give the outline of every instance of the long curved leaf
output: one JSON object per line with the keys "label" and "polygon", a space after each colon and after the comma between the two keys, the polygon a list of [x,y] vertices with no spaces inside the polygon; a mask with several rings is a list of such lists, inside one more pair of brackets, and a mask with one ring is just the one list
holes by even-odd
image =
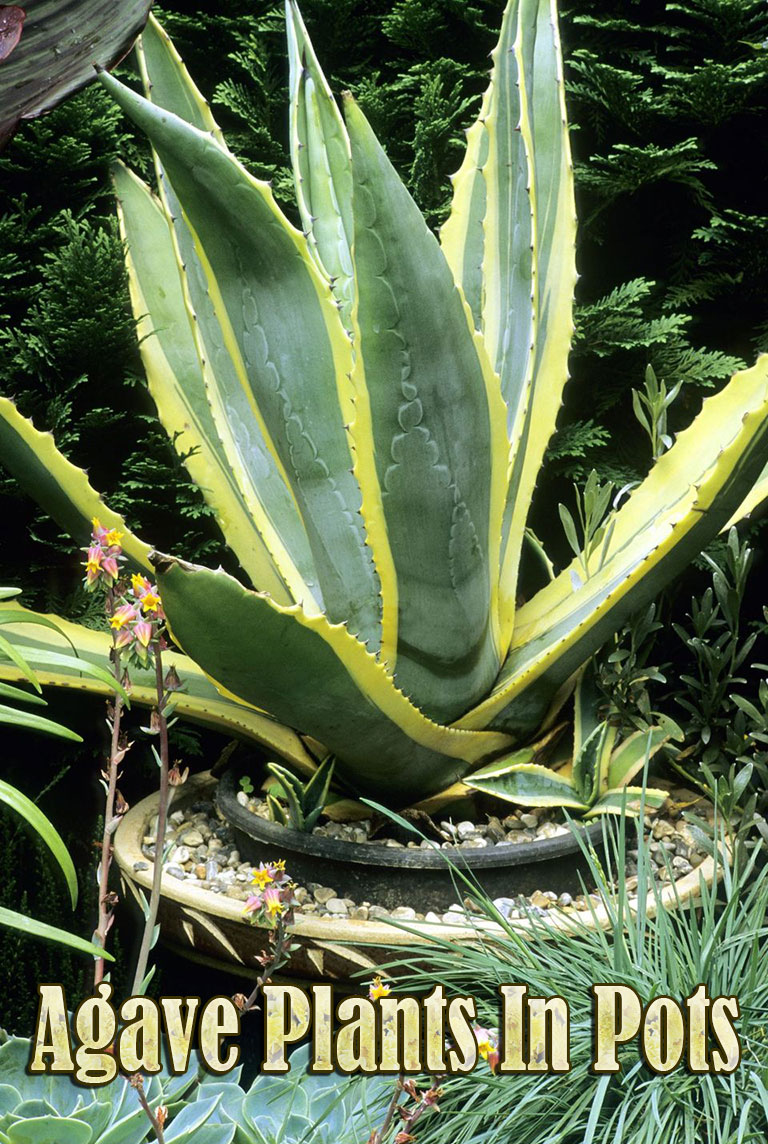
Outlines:
{"label": "long curved leaf", "polygon": [[555,427],[568,374],[568,360],[573,332],[573,298],[577,277],[575,262],[576,220],[572,163],[566,114],[556,0],[520,0],[520,34],[521,88],[524,92],[520,129],[530,157],[531,199],[534,219],[533,240],[536,252],[534,291],[534,337],[531,382],[517,417],[512,439],[513,451],[504,528],[500,593],[503,629],[507,643],[513,630],[519,563],[530,504],[547,446]]}
{"label": "long curved leaf", "polygon": [[[291,762],[306,774],[314,774],[316,764],[294,732],[249,706],[223,697],[196,664],[183,655],[166,651],[162,660],[167,668],[175,667],[185,689],[174,694],[175,711],[180,717],[257,742]],[[0,604],[0,614],[10,613],[18,618],[18,624],[4,629],[34,668],[42,685],[81,691],[97,695],[109,695],[112,689],[108,684],[77,670],[77,661],[70,656],[69,663],[60,661],[62,647],[74,645],[81,660],[99,667],[108,662],[111,639],[109,635],[54,617],[62,636],[38,628],[31,629],[24,621],[31,614],[17,603]],[[143,706],[156,704],[156,687],[153,671],[132,669],[131,701]],[[22,677],[16,665],[0,663],[0,679],[15,681]]]}
{"label": "long curved leaf", "polygon": [[63,841],[54,826],[42,811],[28,797],[11,785],[0,779],[0,800],[25,819],[36,832],[49,849],[63,872],[69,891],[73,910],[77,906],[78,890],[77,876],[74,865]]}
{"label": "long curved leaf", "polygon": [[[150,313],[139,309],[142,299],[134,299],[134,311],[140,320],[144,315],[157,330],[163,344],[185,337],[184,320],[188,324],[180,368],[170,377],[162,362],[149,363],[152,344],[142,343],[151,389],[161,420],[173,438],[178,427],[180,406],[194,412],[194,425],[185,423],[186,434],[197,437],[200,451],[188,460],[208,470],[204,493],[220,514],[230,541],[254,584],[286,603],[302,599],[309,608],[312,598],[320,608],[323,603],[307,533],[274,451],[259,422],[246,408],[240,424],[226,415],[233,396],[240,393],[239,357],[232,355],[212,302],[205,271],[180,204],[155,152],[155,163],[168,233],[159,235],[169,277],[174,263],[179,286],[178,294],[170,287],[176,318],[172,329],[168,326],[167,299],[162,292],[165,279],[160,279],[160,295],[154,266],[147,266],[140,282],[141,263],[158,257],[158,246],[147,241],[141,222],[124,211],[124,225],[137,239],[128,253],[129,275],[136,277]],[[207,104],[189,76],[169,37],[154,18],[150,18],[137,50],[146,98],[206,133],[226,151],[225,143]],[[222,486],[217,458],[223,457],[229,489]],[[183,439],[173,439],[176,447],[184,448]],[[241,464],[231,462],[239,451]],[[238,499],[248,519],[243,521]],[[219,410],[218,423],[211,410]]]}
{"label": "long curved leaf", "polygon": [[572,782],[548,767],[532,763],[521,763],[509,768],[502,774],[486,779],[477,775],[470,776],[464,780],[469,787],[524,806],[541,806],[564,807],[586,812],[589,808]]}
{"label": "long curved leaf", "polygon": [[747,496],[730,519],[723,527],[722,531],[727,532],[731,527],[752,514],[768,497],[768,463],[764,468]]}
{"label": "long curved leaf", "polygon": [[310,543],[325,608],[332,620],[347,619],[352,630],[377,651],[382,641],[378,582],[360,514],[360,494],[353,472],[355,460],[349,428],[354,419],[351,343],[341,323],[330,288],[308,253],[305,239],[282,216],[267,185],[254,179],[209,136],[135,94],[105,73],[100,78],[126,113],[148,134],[191,230],[229,356],[238,369],[238,388],[219,395],[224,403],[212,409],[232,466],[241,471],[250,460],[249,424],[258,423],[299,508]]}
{"label": "long curved leaf", "polygon": [[397,684],[430,716],[441,722],[451,720],[488,689],[499,667],[496,589],[507,452],[498,382],[441,250],[356,104],[345,96],[345,112],[352,150],[356,303],[354,312],[357,390],[367,389],[381,502],[398,588]]}
{"label": "long curved leaf", "polygon": [[535,482],[555,423],[567,377],[567,360],[572,332],[572,299],[576,278],[574,249],[576,228],[572,167],[564,105],[561,57],[555,0],[515,0],[507,5],[497,46],[493,52],[493,74],[476,123],[470,128],[464,162],[455,177],[451,215],[442,230],[441,244],[457,280],[463,287],[499,377],[507,407],[510,468],[503,536],[500,599],[504,653],[511,639],[520,552]]}
{"label": "long curved leaf", "polygon": [[226,148],[224,137],[213,116],[209,105],[192,80],[170,38],[154,15],[150,13],[146,26],[137,44],[136,49],[147,98],[159,106],[172,112],[202,131],[208,132],[222,147]]}
{"label": "long curved leaf", "polygon": [[[37,653],[37,663],[43,666],[71,668],[80,675],[97,680],[119,694],[129,706],[130,700],[125,688],[104,665],[79,659],[74,648],[63,631],[61,625],[47,616],[43,616],[20,608],[0,606],[0,628],[21,623],[26,627],[30,625],[44,628],[61,636],[66,645],[65,652],[47,650]],[[13,640],[0,633],[0,655],[5,655],[17,670],[20,678],[27,679],[40,692],[40,682],[35,672]],[[79,736],[47,720],[41,720],[37,717],[19,713],[19,719],[5,717],[4,722],[16,722],[20,725],[40,728],[58,736],[82,741]]]}
{"label": "long curved leaf", "polygon": [[534,238],[527,136],[521,129],[527,93],[521,83],[521,3],[507,4],[497,45],[492,53],[493,66],[490,85],[484,96],[479,116],[467,133],[467,147],[461,167],[454,177],[451,213],[441,231],[441,246],[457,281],[462,285],[478,328],[482,333],[492,362],[500,377],[503,396],[507,404],[507,428],[510,442],[515,441],[515,426],[529,387],[534,334],[533,323]]}
{"label": "long curved leaf", "polygon": [[162,208],[146,185],[120,165],[113,172],[126,253],[132,302],[143,362],[160,420],[206,500],[213,509],[228,544],[253,584],[282,603],[293,603],[292,596],[258,530],[228,462],[209,408],[202,370],[183,295],[172,237]]}
{"label": "long curved leaf", "polygon": [[744,498],[764,466],[768,447],[768,355],[763,355],[752,369],[736,374],[721,392],[706,399],[701,412],[691,426],[679,434],[673,447],[658,460],[648,476],[616,514],[604,564],[586,582],[574,590],[579,565],[576,560],[519,611],[510,655],[489,698],[456,725],[478,728],[492,726],[523,736],[534,730],[554,691],[591,655],[630,612],[652,599],[715,536]]}
{"label": "long curved leaf", "polygon": [[336,771],[356,792],[381,791],[382,780],[391,784],[392,794],[406,803],[410,797],[447,786],[477,762],[510,746],[507,735],[457,732],[432,723],[400,692],[375,658],[341,625],[331,625],[322,617],[305,615],[298,606],[283,609],[264,596],[248,590],[227,574],[183,563],[170,557],[155,556],[158,585],[175,640],[191,655],[202,659],[209,674],[222,689],[273,714],[284,723],[299,723],[303,731],[321,741],[337,758]]}
{"label": "long curved leaf", "polygon": [[60,724],[34,712],[29,712],[5,705],[0,703],[0,723],[23,728],[33,730],[70,741],[81,742],[83,741],[81,736]]}
{"label": "long curved leaf", "polygon": [[148,556],[151,549],[128,529],[122,517],[109,508],[90,484],[85,473],[70,462],[57,450],[52,434],[37,431],[31,421],[21,415],[9,399],[0,397],[0,461],[13,475],[25,491],[76,541],[85,546],[90,535],[92,518],[97,516],[105,527],[117,529],[123,533],[122,546],[125,553],[134,564],[145,571],[151,571]]}
{"label": "long curved leaf", "polygon": [[627,784],[643,767],[647,759],[651,758],[675,734],[668,725],[660,725],[637,731],[624,740],[613,752],[607,774],[607,790],[614,790]]}
{"label": "long curved leaf", "polygon": [[661,808],[668,798],[668,792],[663,790],[649,787],[639,787],[625,786],[619,791],[607,791],[584,817],[591,818],[598,815],[611,814],[620,815],[626,813],[639,814],[642,807],[647,812]]}
{"label": "long curved leaf", "polygon": [[340,314],[345,325],[349,330],[355,289],[351,248],[354,234],[352,210],[352,179],[350,145],[342,117],[318,62],[295,0],[286,0],[286,18],[290,71],[290,112],[291,154],[297,197],[302,223],[318,262],[334,283],[334,290],[340,300]]}
{"label": "long curved leaf", "polygon": [[26,703],[31,705],[46,706],[46,701],[39,695],[27,691],[23,689],[14,687],[7,684],[0,683],[0,697],[18,702]]}
{"label": "long curved leaf", "polygon": [[114,957],[106,950],[87,941],[76,935],[6,908],[0,906],[0,926],[4,926],[18,930],[27,936],[35,937],[61,944],[94,957],[102,957],[108,961],[114,961]]}

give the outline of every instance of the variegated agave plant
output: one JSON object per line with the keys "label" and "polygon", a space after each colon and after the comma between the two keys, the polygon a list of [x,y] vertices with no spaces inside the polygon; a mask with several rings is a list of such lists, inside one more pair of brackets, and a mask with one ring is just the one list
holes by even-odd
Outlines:
{"label": "variegated agave plant", "polygon": [[[157,158],[159,197],[124,168],[115,177],[143,358],[160,417],[214,511],[243,579],[154,553],[129,534],[123,548],[140,568],[153,563],[173,635],[186,654],[175,662],[188,687],[177,711],[249,734],[304,770],[314,765],[305,745],[323,744],[348,788],[398,806],[425,798],[546,733],[574,675],[631,611],[650,599],[732,518],[748,510],[768,449],[768,358],[737,376],[715,396],[615,514],[599,568],[579,579],[577,561],[518,607],[518,572],[531,500],[568,376],[576,221],[554,0],[510,0],[494,55],[492,79],[454,184],[452,212],[437,242],[350,95],[341,118],[294,4],[288,0],[287,20],[291,65],[291,151],[303,232],[286,220],[267,185],[253,178],[235,159],[164,32],[152,21],[140,52],[144,98],[105,74],[101,81],[150,140]],[[1,407],[0,455],[50,512],[82,540],[92,513],[109,525],[120,523],[76,470],[6,402]],[[104,650],[99,635],[66,630],[87,655]],[[133,698],[150,698],[139,678]]]}

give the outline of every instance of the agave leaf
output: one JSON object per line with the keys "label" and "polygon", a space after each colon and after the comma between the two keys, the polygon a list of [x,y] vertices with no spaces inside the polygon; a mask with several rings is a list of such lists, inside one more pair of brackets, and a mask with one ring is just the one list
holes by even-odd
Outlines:
{"label": "agave leaf", "polygon": [[0,397],[0,458],[19,483],[56,522],[74,538],[90,536],[92,517],[98,517],[104,527],[118,529],[123,533],[122,546],[124,552],[135,565],[146,572],[152,571],[148,558],[150,548],[128,529],[122,517],[110,509],[91,486],[85,473],[70,462],[58,451],[51,434],[38,432],[30,421],[22,416],[10,400]]}
{"label": "agave leaf", "polygon": [[[128,172],[117,171],[116,182],[123,231],[128,243],[127,259],[134,312],[139,325],[142,355],[159,417],[210,505],[214,508],[228,542],[253,584],[282,603],[311,599],[314,592],[321,603],[309,541],[292,497],[264,438],[255,424],[247,447],[247,466],[233,468],[222,442],[222,430],[211,413],[212,401],[223,409],[227,393],[240,386],[209,296],[205,274],[180,206],[157,161],[158,176],[163,194],[162,208],[143,184]],[[226,144],[206,102],[194,84],[171,41],[155,18],[150,17],[137,49],[146,98],[208,134],[225,150]],[[231,426],[224,426],[223,435],[231,434]]]}
{"label": "agave leaf", "polygon": [[589,809],[588,805],[580,796],[578,791],[571,781],[546,766],[531,763],[517,765],[494,778],[483,779],[474,774],[464,780],[467,786],[523,806],[552,807],[565,807],[584,812]]}
{"label": "agave leaf", "polygon": [[671,737],[669,727],[653,726],[647,730],[639,730],[628,737],[612,753],[607,778],[607,788],[613,790],[625,786],[645,765],[646,759],[650,759]]}
{"label": "agave leaf", "polygon": [[181,287],[173,241],[162,208],[145,184],[119,164],[113,171],[122,233],[127,245],[126,256],[133,309],[138,319],[137,327],[143,363],[160,419],[206,501],[213,509],[228,544],[253,583],[282,603],[293,603],[292,596],[261,535],[228,462],[210,411],[201,367]]}
{"label": "agave leaf", "polygon": [[573,761],[572,780],[575,788],[588,805],[593,804],[597,798],[600,790],[605,785],[611,754],[617,735],[617,728],[604,721],[595,727],[581,746]]}
{"label": "agave leaf", "polygon": [[64,874],[71,900],[72,908],[76,908],[78,895],[77,877],[74,865],[61,837],[46,815],[26,795],[0,779],[0,800],[25,819],[36,832],[49,849]]}
{"label": "agave leaf", "polygon": [[503,538],[501,593],[505,636],[511,636],[520,556],[529,507],[549,439],[553,434],[568,374],[568,359],[573,331],[572,305],[577,276],[575,262],[576,220],[572,164],[566,115],[556,0],[520,0],[521,85],[524,90],[520,130],[533,161],[530,172],[536,258],[534,288],[534,342],[531,381],[524,401],[520,404],[513,435],[513,454]]}
{"label": "agave leaf", "polygon": [[325,608],[331,620],[347,619],[352,630],[377,651],[381,644],[381,614],[377,576],[362,522],[349,426],[353,422],[351,341],[342,327],[331,290],[308,253],[306,241],[283,217],[267,185],[253,178],[209,136],[130,91],[104,72],[100,79],[133,121],[147,133],[187,220],[206,279],[213,308],[238,375],[238,389],[217,395],[211,390],[213,410],[230,462],[241,480],[251,455],[248,426],[256,421],[299,508],[310,543]]}
{"label": "agave leaf", "polygon": [[[357,390],[368,389],[377,471],[386,530],[397,576],[398,598],[397,683],[431,717],[443,722],[453,718],[490,687],[499,665],[496,589],[506,461],[503,409],[495,376],[435,238],[351,97],[345,97],[345,112],[352,151],[355,235]],[[365,382],[359,379],[365,362]]]}
{"label": "agave leaf", "polygon": [[472,773],[471,779],[466,779],[464,784],[471,785],[475,781],[495,780],[522,765],[528,765],[533,763],[536,757],[536,750],[532,747],[526,747],[512,752],[497,759]]}
{"label": "agave leaf", "polygon": [[454,180],[452,213],[442,232],[442,245],[457,281],[462,284],[499,376],[506,407],[511,466],[504,523],[500,599],[504,651],[511,637],[520,553],[529,506],[548,440],[553,432],[567,375],[567,360],[573,328],[572,299],[576,278],[574,253],[576,228],[572,167],[564,105],[561,53],[554,0],[517,0],[507,6],[498,43],[494,50],[492,78],[477,121],[469,131],[466,157]]}
{"label": "agave leaf", "polygon": [[[558,749],[566,724],[560,723],[535,742],[526,747],[505,755],[482,767],[473,771],[473,778],[486,780],[505,774],[509,770],[521,764],[546,764],[551,769],[558,769],[556,758],[559,753]],[[568,759],[570,755],[566,753],[564,761]]]}
{"label": "agave leaf", "polygon": [[322,762],[315,773],[304,788],[304,794],[305,808],[310,810],[317,805],[322,810],[327,800],[333,776],[335,762],[333,756],[329,755]]}
{"label": "agave leaf", "polygon": [[590,660],[579,673],[574,694],[574,760],[578,757],[583,747],[600,723],[599,714],[601,696],[597,688],[594,660]]}
{"label": "agave leaf", "polygon": [[200,130],[210,133],[223,148],[227,147],[220,129],[215,121],[208,103],[196,87],[171,40],[154,15],[150,13],[147,23],[137,44],[136,49],[147,98],[159,106],[174,113]]}
{"label": "agave leaf", "polygon": [[279,798],[284,799],[287,804],[286,814],[289,823],[297,830],[303,830],[305,825],[304,816],[304,807],[301,799],[302,787],[300,782],[291,772],[271,762],[267,768],[277,781],[276,789],[271,794],[270,807]]}
{"label": "agave leaf", "polygon": [[533,320],[534,237],[527,138],[521,128],[527,91],[520,84],[521,66],[520,3],[507,4],[497,45],[492,53],[493,66],[490,85],[485,93],[478,118],[467,133],[467,147],[463,163],[453,179],[453,198],[450,215],[441,231],[441,246],[457,282],[462,286],[478,329],[482,331],[492,364],[499,374],[507,409],[506,424],[510,442],[515,440],[515,424],[530,381],[534,335]]}
{"label": "agave leaf", "polygon": [[337,756],[336,771],[355,792],[379,791],[384,783],[406,804],[411,796],[447,785],[475,763],[511,745],[505,735],[455,732],[431,722],[400,692],[375,658],[341,625],[330,625],[323,617],[306,615],[299,607],[282,608],[263,595],[249,591],[228,575],[158,555],[154,556],[161,596],[175,640],[192,656],[204,655],[208,673],[221,689],[270,712],[286,723],[300,722],[302,730],[320,740]]}
{"label": "agave leaf", "polygon": [[763,466],[768,445],[768,355],[763,355],[752,369],[737,373],[721,392],[706,399],[701,412],[690,427],[680,433],[673,447],[659,458],[645,481],[632,493],[614,518],[614,527],[603,567],[574,592],[570,575],[575,562],[520,609],[509,656],[489,697],[456,725],[471,728],[493,726],[524,734],[536,727],[555,689],[592,654],[629,614],[651,600],[713,538],[743,500]]}
{"label": "agave leaf", "polygon": [[[178,715],[207,726],[258,742],[291,762],[305,774],[312,775],[317,767],[296,734],[249,706],[223,698],[197,665],[183,655],[165,653],[163,660],[165,668],[175,667],[185,689],[174,694],[175,711]],[[30,631],[26,620],[30,612],[13,602],[0,605],[0,614],[12,613],[18,617],[18,626],[4,628],[19,650],[34,667],[43,686],[63,687],[99,695],[110,695],[115,687],[101,679],[83,674],[73,656],[65,657],[59,651],[65,641],[74,646],[80,659],[100,669],[108,659],[111,642],[109,635],[54,617],[61,636],[40,628]],[[156,686],[153,671],[132,670],[131,701],[145,706],[156,704]],[[15,681],[23,677],[16,665],[0,663],[0,679]]]}
{"label": "agave leaf", "polygon": [[95,66],[111,67],[126,55],[146,19],[151,0],[123,0],[117,5],[110,0],[36,0],[23,5],[26,15],[18,44],[2,63],[0,72],[0,145],[10,137],[22,119],[34,117],[52,108],[67,96],[93,80]]}
{"label": "agave leaf", "polygon": [[643,806],[646,812],[660,809],[668,798],[668,791],[647,787],[635,787],[627,786],[618,791],[610,790],[600,798],[598,802],[592,806],[584,817],[589,818],[604,814],[618,814],[627,813],[635,815],[640,814]]}
{"label": "agave leaf", "polygon": [[768,465],[766,465],[747,496],[730,519],[723,527],[721,531],[728,532],[731,527],[752,514],[768,497]]}
{"label": "agave leaf", "polygon": [[346,329],[350,329],[355,288],[351,249],[353,240],[352,185],[350,146],[343,120],[318,62],[297,5],[291,0],[286,0],[286,18],[290,71],[290,121],[291,153],[298,204],[304,229],[310,240],[310,247],[323,271],[334,281],[334,289],[340,301],[340,313]]}
{"label": "agave leaf", "polygon": [[286,811],[278,800],[274,795],[267,793],[266,800],[271,820],[283,826],[289,826],[290,822]]}
{"label": "agave leaf", "polygon": [[[231,487],[244,505],[250,521],[252,552],[244,566],[259,590],[270,591],[283,603],[302,599],[309,608],[313,599],[320,608],[323,603],[308,535],[273,447],[259,420],[251,415],[247,400],[243,401],[242,360],[232,354],[215,309],[195,239],[185,219],[182,208],[155,152],[155,162],[170,241],[168,255],[175,263],[184,310],[191,329],[192,351],[198,362],[198,374],[191,370],[179,374],[179,397],[199,412],[198,432],[206,442],[205,450],[224,457]],[[155,20],[150,20],[139,44],[138,59],[147,98],[208,134],[226,151],[225,143],[206,103],[189,76],[169,38]],[[160,416],[168,431],[174,433],[172,382],[162,371],[156,376],[153,392]],[[162,329],[165,316],[164,298],[151,289],[152,279],[146,278],[151,323]],[[249,548],[247,521],[241,539],[235,532],[230,538],[242,561]],[[241,402],[239,420],[227,418],[227,409],[239,395]],[[139,255],[146,241],[143,229],[134,227],[135,249]],[[211,492],[222,505],[222,491],[216,479]],[[134,311],[139,322],[146,313],[135,299]],[[184,440],[173,442],[184,449]]]}

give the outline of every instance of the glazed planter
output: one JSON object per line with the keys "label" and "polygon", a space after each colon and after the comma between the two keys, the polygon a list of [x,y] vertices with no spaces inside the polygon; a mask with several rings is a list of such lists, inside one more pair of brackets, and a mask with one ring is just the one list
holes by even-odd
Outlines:
{"label": "glazed planter", "polygon": [[499,844],[481,849],[400,849],[374,843],[357,844],[293,830],[258,816],[238,802],[238,771],[227,771],[220,778],[215,797],[220,813],[231,823],[242,859],[255,864],[283,859],[292,877],[302,883],[317,882],[338,888],[341,897],[370,902],[389,911],[400,905],[416,905],[419,912],[444,912],[470,890],[457,876],[446,859],[477,884],[492,898],[527,896],[539,889],[578,894],[588,880],[588,866],[576,834],[600,852],[603,846],[602,824],[598,821],[561,835],[532,842]]}
{"label": "glazed planter", "polygon": [[[375,971],[377,966],[391,959],[394,949],[429,944],[434,937],[466,945],[491,940],[505,931],[486,918],[462,919],[458,924],[411,922],[406,925],[297,914],[291,930],[298,948],[281,974],[295,979],[348,982],[353,975]],[[255,979],[260,968],[255,960],[266,944],[266,931],[250,924],[243,916],[243,903],[163,873],[159,916],[161,942],[189,959]],[[121,874],[125,897],[135,896],[137,902],[148,894],[152,881],[152,868],[142,853],[142,840],[159,807],[156,793],[130,809],[114,836],[114,855]],[[715,861],[708,857],[698,868],[660,891],[661,906],[672,909],[700,893],[700,879],[711,885],[715,872]],[[603,904],[596,904],[592,910],[574,910],[549,916],[553,937],[560,931],[586,927],[609,926],[610,920]],[[216,783],[207,773],[189,779],[173,807],[212,796]],[[525,917],[510,923],[523,937],[532,924]],[[649,917],[656,912],[656,898],[650,894],[645,907]],[[315,868],[316,879],[327,880],[323,867]]]}

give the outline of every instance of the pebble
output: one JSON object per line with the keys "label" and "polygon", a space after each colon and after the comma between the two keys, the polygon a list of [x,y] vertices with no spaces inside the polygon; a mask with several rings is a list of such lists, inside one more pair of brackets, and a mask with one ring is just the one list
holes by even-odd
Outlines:
{"label": "pebble", "polygon": [[316,902],[321,905],[325,905],[331,900],[337,900],[338,896],[336,890],[331,888],[321,886],[317,886],[313,891],[313,895]]}
{"label": "pebble", "polygon": [[549,894],[536,889],[530,896],[530,902],[532,907],[546,910],[550,908],[552,904],[552,900],[549,896]]}
{"label": "pebble", "polygon": [[502,824],[498,818],[491,816],[485,829],[486,837],[491,844],[495,844],[504,842],[506,838],[506,834]]}
{"label": "pebble", "polygon": [[502,916],[509,917],[512,911],[515,907],[515,901],[508,897],[501,897],[493,900],[493,904]]}
{"label": "pebble", "polygon": [[[190,808],[173,810],[168,822],[168,856],[163,872],[179,880],[191,881],[203,889],[245,902],[252,892],[253,865],[241,860],[231,829],[211,803],[200,802]],[[408,842],[408,848],[476,849],[522,843],[566,833],[568,828],[544,811],[539,815],[527,812],[515,812],[502,819],[489,815],[487,823],[440,821],[439,828],[444,841]],[[312,882],[296,888],[295,894],[301,913],[376,922],[389,917],[403,921],[425,920],[432,923],[461,924],[470,905],[456,902],[442,913],[430,911],[424,915],[405,903],[389,910],[370,902],[357,903],[335,888]],[[659,817],[647,821],[651,867],[661,883],[686,875],[701,864],[706,855],[698,850],[683,821]],[[541,916],[552,910],[586,910],[588,901],[582,896],[537,889],[528,897],[499,896],[493,903],[503,916],[513,920],[531,913]],[[393,838],[379,838],[368,844],[370,823],[327,823],[315,832],[351,842],[403,849],[403,843]],[[147,825],[142,848],[144,861],[133,864],[136,871],[148,869],[154,856],[157,817]],[[637,849],[628,849],[626,889],[631,893],[637,890]],[[265,817],[263,805],[240,791],[237,801]],[[599,899],[594,892],[589,898],[596,903]]]}

